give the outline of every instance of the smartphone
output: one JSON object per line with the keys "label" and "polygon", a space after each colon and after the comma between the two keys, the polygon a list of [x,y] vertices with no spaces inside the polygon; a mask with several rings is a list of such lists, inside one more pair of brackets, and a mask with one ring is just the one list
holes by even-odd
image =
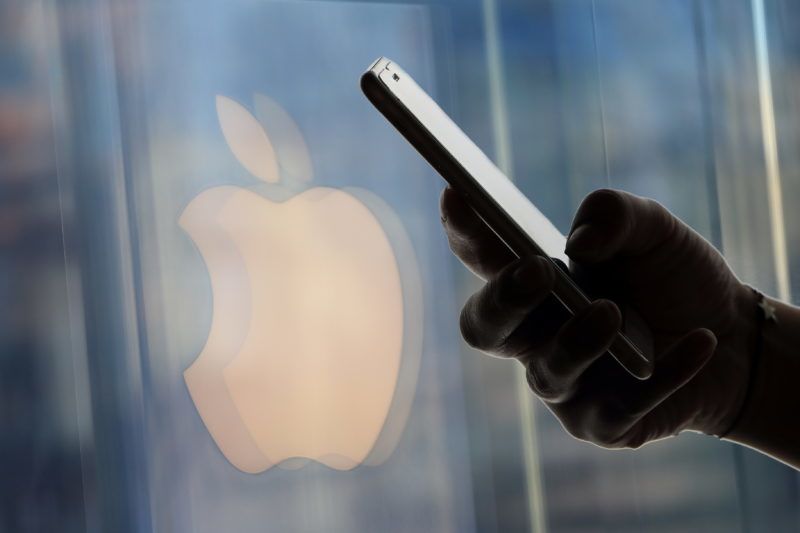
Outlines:
{"label": "smartphone", "polygon": [[[561,259],[565,264],[568,260],[564,252],[565,238],[535,206],[467,136],[414,80],[393,61],[381,56],[361,77],[361,88],[368,99],[454,189],[459,191],[478,215],[517,257],[536,255],[548,258],[554,264],[556,276],[553,295],[573,316],[589,305],[590,300],[572,279],[553,258]],[[640,379],[648,379],[653,372],[654,360],[651,337],[643,321],[628,309],[623,309],[624,324],[608,351],[630,374]]]}

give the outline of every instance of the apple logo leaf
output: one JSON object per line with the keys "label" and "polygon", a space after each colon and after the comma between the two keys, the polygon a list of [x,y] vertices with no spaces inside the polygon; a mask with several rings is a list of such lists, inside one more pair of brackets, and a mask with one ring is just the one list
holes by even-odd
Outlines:
{"label": "apple logo leaf", "polygon": [[297,124],[285,109],[273,99],[262,93],[255,93],[254,98],[254,107],[255,115],[259,121],[265,128],[274,146],[283,179],[300,182],[308,182],[313,180],[313,170],[309,148],[301,131]]}
{"label": "apple logo leaf", "polygon": [[257,119],[243,106],[232,99],[221,95],[216,95],[216,106],[218,118],[223,134],[229,147],[237,159],[251,174],[264,181],[271,183],[277,183],[280,179],[280,172],[274,147],[266,132]]}

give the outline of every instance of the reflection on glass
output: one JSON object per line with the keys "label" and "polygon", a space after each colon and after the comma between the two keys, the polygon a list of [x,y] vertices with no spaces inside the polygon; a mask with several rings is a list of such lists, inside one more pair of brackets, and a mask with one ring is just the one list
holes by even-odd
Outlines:
{"label": "reflection on glass", "polygon": [[285,109],[267,95],[257,92],[254,97],[255,114],[259,121],[265,128],[274,146],[283,179],[303,182],[311,181],[313,172],[309,149],[303,136],[298,126]]}
{"label": "reflection on glass", "polygon": [[[52,2],[31,0],[0,3],[0,294],[7,310],[0,318],[0,531],[118,532],[495,531],[790,531],[798,525],[796,475],[769,461],[699,436],[686,435],[633,452],[610,453],[573,439],[538,405],[536,446],[520,438],[520,401],[535,402],[529,394],[514,395],[514,366],[464,350],[458,335],[458,306],[477,285],[449,255],[436,212],[441,181],[361,96],[356,81],[368,62],[386,54],[401,63],[487,153],[508,153],[519,185],[563,232],[584,193],[609,184],[657,198],[720,246],[743,279],[777,289],[771,238],[751,0],[601,2],[593,1],[464,0],[440,2],[205,1]],[[763,1],[783,200],[800,198],[800,96],[800,5],[794,0]],[[788,261],[795,297],[800,293],[800,211],[785,204]],[[508,110],[509,146],[492,147],[490,86],[502,87]],[[384,335],[360,377],[346,373],[367,352],[354,330],[331,326],[347,318]],[[530,505],[522,456],[534,452],[540,457],[543,512]],[[394,392],[366,405],[368,373]],[[343,292],[354,280],[340,271],[355,269],[377,289]],[[318,355],[327,362],[305,371],[309,381],[296,382],[299,367]],[[486,70],[488,34],[497,36],[495,66]],[[334,234],[321,248],[298,243],[322,232]],[[286,424],[280,436],[253,428],[263,423]],[[324,272],[310,268],[324,253],[336,256]],[[270,399],[284,388],[291,417]],[[354,385],[341,395],[330,392],[345,378]],[[263,413],[247,407],[253,397],[266,407]],[[341,334],[323,347],[320,338]]]}
{"label": "reflection on glass", "polygon": [[86,526],[86,514],[94,496],[91,476],[84,468],[80,451],[91,454],[90,430],[79,417],[82,381],[73,358],[77,337],[70,332],[72,303],[67,296],[67,277],[75,272],[73,266],[65,263],[61,223],[70,216],[62,211],[52,118],[62,104],[50,85],[47,13],[37,2],[1,2],[0,7],[0,301],[2,308],[0,315],[0,532],[26,533],[44,531],[81,532]]}
{"label": "reflection on glass", "polygon": [[271,183],[277,183],[280,179],[277,160],[273,144],[260,124],[243,106],[231,99],[223,96],[217,96],[216,104],[220,125],[229,147],[237,159],[250,173],[264,181]]}
{"label": "reflection on glass", "polygon": [[[257,473],[279,463],[290,468],[303,465],[303,458],[313,459],[336,469],[351,469],[365,461],[372,450],[384,460],[390,451],[375,446],[385,424],[392,435],[399,436],[404,420],[387,420],[395,395],[412,396],[413,384],[405,380],[404,387],[396,391],[403,358],[420,359],[420,346],[415,340],[420,325],[419,292],[410,248],[400,248],[409,271],[401,273],[393,246],[380,220],[391,215],[388,206],[374,212],[355,194],[328,187],[313,187],[283,202],[275,202],[243,187],[221,186],[207,189],[190,202],[179,221],[195,242],[208,268],[213,292],[213,318],[206,346],[184,375],[194,403],[216,443],[231,463],[244,472]],[[227,143],[240,162],[257,177],[273,182],[278,168],[293,168],[295,177],[312,178],[308,150],[294,121],[274,101],[263,95],[258,99],[264,116],[278,140],[274,144],[256,119],[242,106],[226,97],[217,97],[217,112]],[[411,307],[410,321],[404,321],[404,304]],[[412,283],[401,281],[404,274]]]}

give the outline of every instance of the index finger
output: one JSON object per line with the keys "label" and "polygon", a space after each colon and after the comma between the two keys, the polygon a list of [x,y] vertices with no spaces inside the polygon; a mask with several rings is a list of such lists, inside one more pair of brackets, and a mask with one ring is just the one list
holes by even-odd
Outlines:
{"label": "index finger", "polygon": [[451,249],[467,268],[475,274],[485,280],[493,277],[509,264],[517,258],[511,251],[474,211],[461,194],[448,186],[443,190],[440,201],[441,220]]}

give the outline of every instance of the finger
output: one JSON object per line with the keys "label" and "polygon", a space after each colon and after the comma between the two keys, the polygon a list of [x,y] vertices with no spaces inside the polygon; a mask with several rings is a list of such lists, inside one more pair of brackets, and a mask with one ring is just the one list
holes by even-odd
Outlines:
{"label": "finger", "polygon": [[507,344],[507,340],[529,313],[545,299],[552,289],[555,277],[552,266],[546,258],[534,257],[515,262],[505,268],[495,277],[491,279],[477,292],[470,297],[462,310],[460,321],[461,332],[465,341],[472,347],[493,355],[509,357],[516,355]]}
{"label": "finger", "polygon": [[626,387],[615,387],[614,391],[609,391],[609,397],[615,400],[609,404],[610,410],[604,418],[610,423],[612,419],[628,424],[626,429],[632,427],[644,417],[655,409],[693,378],[711,358],[716,348],[717,342],[715,335],[708,329],[701,328],[688,333],[665,352],[658,360],[652,377],[645,381],[629,380]]}
{"label": "finger", "polygon": [[527,365],[527,376],[529,385],[533,392],[549,403],[561,403],[571,398],[579,378],[591,364],[607,351],[619,330],[621,323],[621,313],[613,302],[606,300],[597,300],[564,324],[555,338],[554,348],[543,356],[530,358]]}
{"label": "finger", "polygon": [[494,276],[507,265],[517,258],[509,249],[474,211],[465,200],[462,195],[450,187],[446,187],[443,191],[440,200],[440,207],[442,223],[446,233],[451,250],[473,273],[485,280]]}
{"label": "finger", "polygon": [[576,214],[566,247],[566,253],[574,260],[581,262],[594,263],[603,261],[617,255],[631,256],[643,254],[658,247],[685,225],[660,204],[653,200],[636,196],[625,192],[608,189],[601,189],[591,193],[585,198]]}
{"label": "finger", "polygon": [[513,354],[525,367],[532,357],[542,356],[552,350],[554,339],[563,325],[574,316],[564,306],[551,292],[533,309],[528,313],[518,327],[510,334],[505,344],[508,352]]}
{"label": "finger", "polygon": [[679,434],[686,426],[686,411],[680,406],[675,405],[671,401],[661,403],[634,424],[616,440],[617,446],[636,449],[647,443]]}

